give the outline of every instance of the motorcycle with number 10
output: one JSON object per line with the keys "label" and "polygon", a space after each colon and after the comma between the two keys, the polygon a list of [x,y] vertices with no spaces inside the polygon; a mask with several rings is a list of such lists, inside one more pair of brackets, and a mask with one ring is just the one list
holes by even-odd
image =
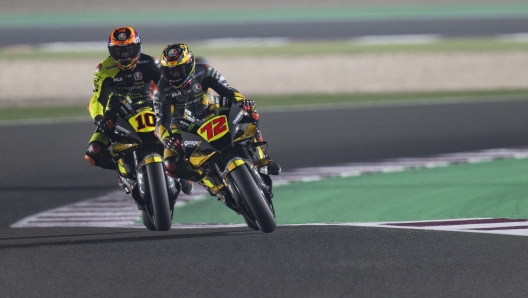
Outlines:
{"label": "motorcycle with number 10", "polygon": [[171,228],[175,202],[181,189],[180,181],[171,177],[165,173],[163,161],[163,145],[154,134],[156,119],[152,100],[140,101],[135,103],[123,97],[117,118],[114,124],[113,132],[108,134],[111,140],[109,151],[116,163],[118,178],[121,186],[134,200],[142,214],[143,224],[151,231],[166,231]]}
{"label": "motorcycle with number 10", "polygon": [[249,228],[267,233],[273,232],[276,228],[275,213],[272,200],[272,180],[266,172],[266,165],[270,163],[261,149],[267,142],[257,142],[255,137],[258,130],[256,124],[250,114],[230,100],[223,98],[224,104],[220,107],[220,98],[216,97],[213,104],[200,115],[194,115],[187,110],[182,118],[178,119],[182,137],[182,147],[186,162],[196,174],[194,177],[180,177],[197,182],[206,188],[210,195],[215,196],[229,208],[243,217]]}

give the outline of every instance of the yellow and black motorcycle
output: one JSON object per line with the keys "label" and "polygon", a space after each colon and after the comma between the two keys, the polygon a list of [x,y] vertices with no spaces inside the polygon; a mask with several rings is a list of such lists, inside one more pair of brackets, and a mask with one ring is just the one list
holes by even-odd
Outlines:
{"label": "yellow and black motorcycle", "polygon": [[182,148],[185,153],[185,160],[197,175],[193,177],[185,177],[185,179],[196,181],[207,189],[211,196],[215,196],[227,206],[238,214],[242,215],[250,228],[267,233],[273,232],[276,228],[275,214],[272,201],[272,180],[265,172],[265,167],[269,162],[263,153],[261,147],[266,143],[256,141],[255,137],[258,129],[251,116],[232,102],[229,107],[220,107],[219,104],[209,106],[201,115],[195,115],[187,112],[182,118],[177,120],[182,134]]}
{"label": "yellow and black motorcycle", "polygon": [[116,164],[121,187],[133,198],[138,207],[142,212],[143,223],[149,230],[166,231],[171,228],[174,205],[181,189],[179,181],[165,174],[163,162],[163,146],[154,133],[156,121],[152,101],[148,100],[135,103],[122,99],[120,110],[114,128],[113,133],[109,136],[112,142],[109,150]]}

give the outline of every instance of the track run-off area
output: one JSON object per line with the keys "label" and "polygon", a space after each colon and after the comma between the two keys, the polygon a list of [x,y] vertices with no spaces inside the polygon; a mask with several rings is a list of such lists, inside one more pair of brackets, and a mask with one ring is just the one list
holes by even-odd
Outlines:
{"label": "track run-off area", "polygon": [[[409,228],[496,233],[528,236],[528,211],[528,196],[525,176],[528,171],[528,148],[514,148],[441,155],[421,158],[403,158],[370,163],[353,163],[334,166],[296,169],[273,178],[276,197],[274,201],[278,216],[278,222],[284,224],[318,224]],[[16,228],[41,227],[115,227],[144,228],[141,222],[141,215],[130,197],[122,191],[114,191],[103,196],[42,212],[25,218],[10,226]],[[174,228],[184,228],[244,226],[243,220],[209,196],[199,185],[194,194],[189,196],[181,194],[178,200],[174,218]]]}

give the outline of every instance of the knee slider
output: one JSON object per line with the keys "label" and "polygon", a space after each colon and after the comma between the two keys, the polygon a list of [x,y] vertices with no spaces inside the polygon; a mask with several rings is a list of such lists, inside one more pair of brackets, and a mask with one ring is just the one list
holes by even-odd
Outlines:
{"label": "knee slider", "polygon": [[171,156],[164,159],[164,165],[167,170],[166,173],[167,174],[172,177],[174,178],[178,178],[178,176],[176,173],[177,166],[176,162],[176,158],[175,156]]}
{"label": "knee slider", "polygon": [[166,169],[172,172],[173,172],[176,170],[177,166],[176,162],[176,158],[175,156],[171,156],[164,159],[164,164]]}
{"label": "knee slider", "polygon": [[86,153],[85,158],[90,164],[94,166],[98,166],[107,169],[115,169],[115,166],[110,158],[107,154],[106,147],[103,143],[99,142],[91,142],[86,149]]}

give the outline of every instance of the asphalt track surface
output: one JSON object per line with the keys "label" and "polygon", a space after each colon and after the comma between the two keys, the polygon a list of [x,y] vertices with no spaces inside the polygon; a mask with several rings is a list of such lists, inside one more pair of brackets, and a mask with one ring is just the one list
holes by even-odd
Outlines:
{"label": "asphalt track surface", "polygon": [[[0,159],[0,288],[1,297],[130,297],[145,296],[220,297],[372,297],[527,297],[528,260],[526,253],[528,238],[524,237],[453,232],[326,226],[280,226],[273,234],[264,234],[244,228],[199,229],[174,229],[168,232],[152,232],[141,229],[94,228],[51,228],[9,229],[8,225],[27,215],[106,193],[117,188],[113,173],[90,167],[83,159],[83,151],[94,128],[90,122],[0,127],[0,152],[4,158]],[[285,169],[398,157],[411,157],[494,148],[526,146],[528,142],[528,100],[498,102],[377,107],[293,112],[261,112],[262,127],[270,146],[270,153]]]}
{"label": "asphalt track surface", "polygon": [[[310,23],[276,23],[246,24],[242,26],[238,24],[190,25],[159,26],[149,25],[136,27],[144,43],[155,43],[182,42],[187,43],[210,39],[231,38],[287,38],[293,40],[333,40],[375,35],[432,34],[436,34],[446,37],[486,37],[503,34],[526,33],[528,21],[526,17],[511,17],[513,18],[437,19],[428,20],[344,21]],[[0,29],[0,47],[24,44],[33,45],[54,42],[103,42],[107,40],[110,28],[106,27],[87,27],[65,28],[56,27],[48,28],[10,28]]]}

